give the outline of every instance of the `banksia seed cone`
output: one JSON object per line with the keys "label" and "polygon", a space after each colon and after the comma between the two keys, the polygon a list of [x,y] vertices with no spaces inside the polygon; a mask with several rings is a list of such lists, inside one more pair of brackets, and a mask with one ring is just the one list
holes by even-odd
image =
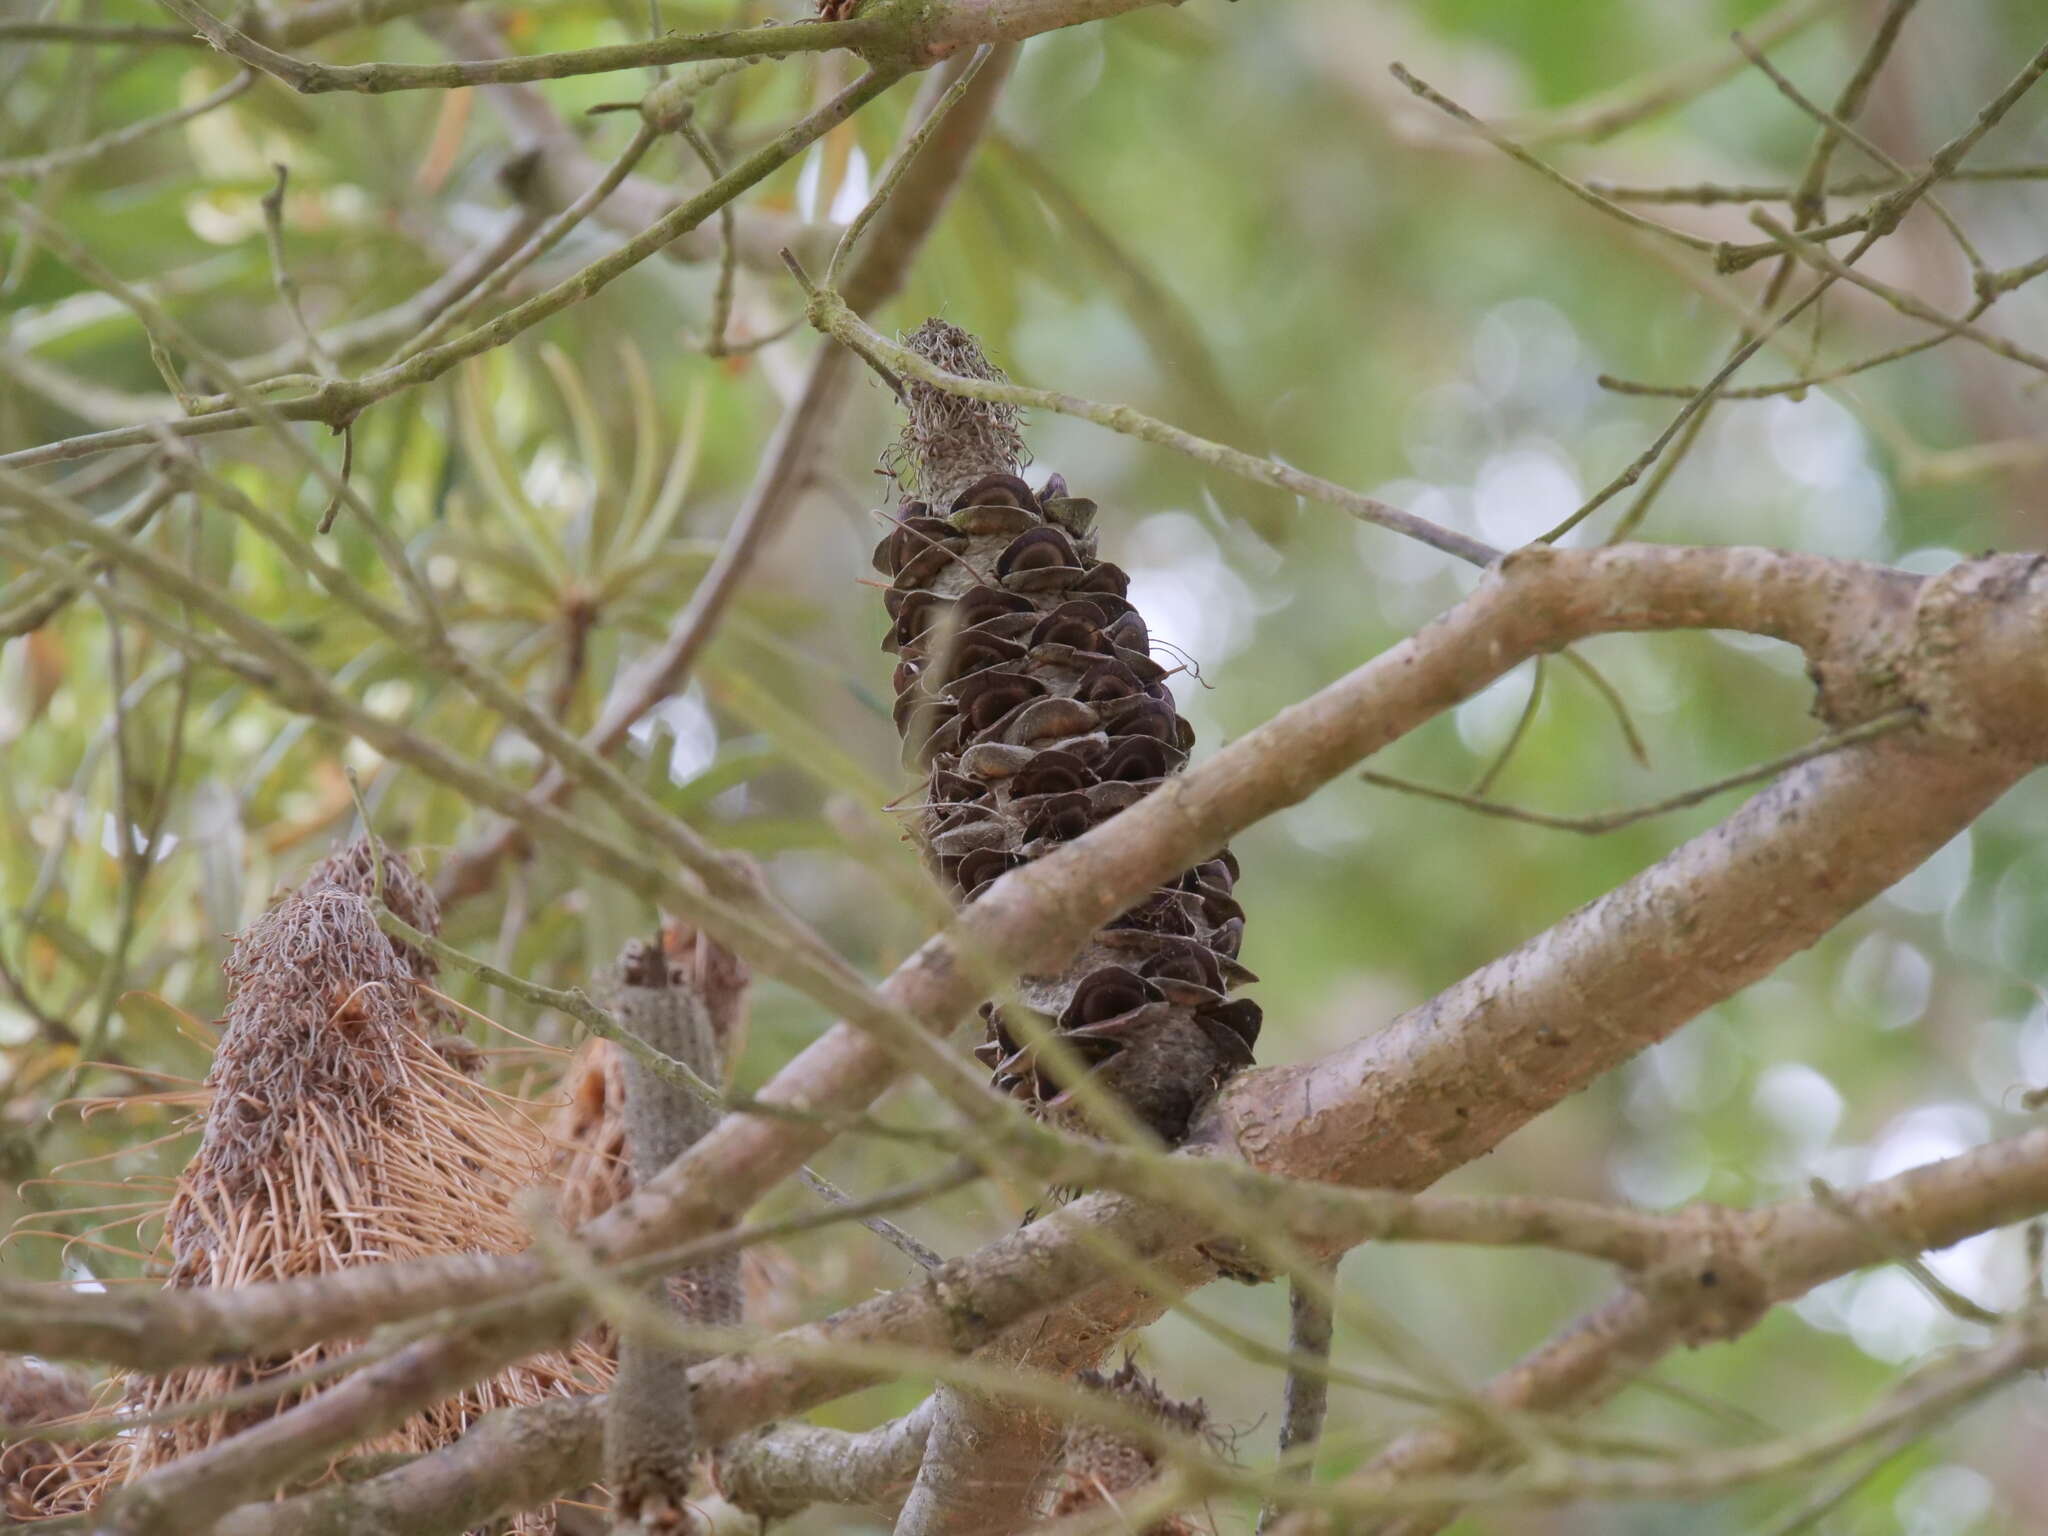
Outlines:
{"label": "banksia seed cone", "polygon": [[[1130,806],[1184,765],[1194,732],[1176,710],[1142,618],[1127,598],[1127,573],[1096,555],[1093,502],[1071,496],[1057,474],[1035,492],[1017,474],[1025,455],[1014,412],[907,382],[908,424],[890,465],[907,494],[873,562],[891,582],[884,599],[892,625],[883,647],[897,655],[895,715],[908,763],[927,774],[912,832],[934,870],[961,900]],[[1062,974],[1020,978],[1020,998],[1107,1090],[1170,1145],[1183,1139],[1193,1113],[1223,1079],[1250,1062],[1261,1019],[1257,1004],[1227,994],[1253,977],[1237,960],[1244,914],[1231,894],[1238,870],[1222,848],[1100,929]],[[1052,1119],[1080,1123],[1070,1089],[1009,1010],[986,1004],[987,1042],[977,1050],[999,1087]],[[999,380],[966,331],[934,319],[908,338],[911,348],[951,372]]]}

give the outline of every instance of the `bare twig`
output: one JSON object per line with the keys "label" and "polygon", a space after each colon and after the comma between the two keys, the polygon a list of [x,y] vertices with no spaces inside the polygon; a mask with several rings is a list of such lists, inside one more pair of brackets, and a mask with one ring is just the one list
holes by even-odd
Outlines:
{"label": "bare twig", "polygon": [[1629,227],[1669,240],[1686,248],[1707,253],[1715,251],[1716,242],[1639,215],[1597,193],[1530,152],[1510,134],[1488,124],[1417,77],[1398,62],[1389,67],[1395,79],[1420,98],[1457,121],[1504,154],[1575,197]]}
{"label": "bare twig", "polygon": [[[1585,186],[1616,202],[1711,205],[1741,202],[1791,202],[1798,193],[1797,185],[1782,183],[1742,184],[1709,182],[1661,185],[1648,185],[1588,179]],[[2018,165],[2006,167],[1959,167],[1946,178],[1957,183],[2048,180],[2048,165]],[[1846,177],[1828,184],[1819,194],[1827,198],[1867,195],[1900,186],[1902,178],[1883,172]]]}
{"label": "bare twig", "polygon": [[860,353],[881,359],[891,369],[948,392],[969,398],[1057,412],[1176,451],[1201,463],[1336,506],[1356,517],[1483,567],[1497,559],[1500,552],[1478,540],[1272,459],[1255,456],[1199,437],[1126,406],[1103,404],[1060,392],[948,374],[867,326],[839,295],[819,289],[811,295],[811,323]]}
{"label": "bare twig", "polygon": [[896,191],[908,169],[915,164],[925,146],[959,104],[993,53],[992,46],[983,45],[907,136],[870,197],[845,228],[827,264],[825,284],[836,288],[841,267],[866,230]]}
{"label": "bare twig", "polygon": [[[872,70],[735,166],[729,174],[677,206],[633,240],[483,326],[360,379],[330,381],[308,395],[259,406],[251,404],[139,427],[95,433],[0,456],[0,467],[17,469],[61,461],[132,444],[235,430],[262,423],[316,420],[336,427],[350,423],[375,402],[440,377],[461,362],[501,345],[541,321],[585,299],[692,228],[893,85],[900,75]],[[19,213],[20,200],[0,192]]]}
{"label": "bare twig", "polygon": [[1775,241],[1802,262],[1831,278],[1845,280],[1872,293],[1903,314],[1940,328],[1948,334],[1971,341],[1990,352],[2038,371],[2048,372],[2048,357],[1983,329],[1964,318],[1946,315],[1912,294],[1859,272],[1821,247],[1797,235],[1760,208],[1752,212],[1752,222],[1772,236]]}
{"label": "bare twig", "polygon": [[1587,835],[1603,835],[1641,821],[1697,805],[1724,792],[1763,781],[1803,763],[1910,726],[1918,719],[1917,711],[1909,709],[1893,712],[1852,728],[1829,735],[1798,750],[1743,771],[1650,804],[1617,811],[1584,816],[1559,815],[1488,801],[1476,793],[1463,794],[1372,771],[1362,771],[1358,777],[1370,784],[1447,803],[1485,815]]}
{"label": "bare twig", "polygon": [[[1816,193],[1807,191],[1825,177],[1827,160],[1838,140],[1848,140],[1903,182],[1911,180],[1912,172],[1848,122],[1862,103],[1904,21],[1918,0],[1893,0],[1871,44],[1833,112],[1807,98],[1760,50],[1739,32],[1733,34],[1736,46],[1792,103],[1820,123],[1822,131],[1794,201],[1795,215],[1808,226],[1823,217]],[[1971,241],[1940,200],[1930,195],[1924,200],[1955,241],[1976,275],[1985,272],[1984,262]],[[1851,219],[1834,226],[1806,230],[1808,240],[1820,241],[1862,229],[1862,219]],[[1749,254],[1725,251],[1716,258],[1723,270],[1735,270],[1738,257],[1746,259]],[[1771,247],[1765,246],[1755,256],[1771,255]]]}
{"label": "bare twig", "polygon": [[256,82],[256,72],[244,69],[222,86],[186,106],[134,122],[84,142],[32,156],[0,162],[0,178],[37,179],[90,162],[119,151],[214,110],[244,94]]}
{"label": "bare twig", "polygon": [[284,247],[284,204],[289,172],[283,163],[273,166],[276,176],[274,186],[259,200],[264,219],[266,239],[274,283],[307,356],[318,374],[331,377],[337,373],[336,364],[305,317],[298,286],[290,271]]}
{"label": "bare twig", "polygon": [[[510,286],[517,276],[552,249],[622,182],[659,137],[655,129],[643,123],[615,161],[583,194],[547,222],[465,294],[430,317],[425,325],[390,354],[385,366],[393,366],[437,343],[456,325]],[[721,214],[729,213],[730,201],[720,205]]]}
{"label": "bare twig", "polygon": [[[906,1255],[927,1272],[936,1271],[945,1262],[940,1255],[899,1226],[880,1217],[863,1218],[861,1224]],[[835,1206],[848,1206],[854,1203],[853,1198],[810,1168],[806,1167],[798,1172],[802,1182]]]}
{"label": "bare twig", "polygon": [[[1282,1421],[1279,1437],[1280,1475],[1294,1481],[1312,1482],[1317,1445],[1321,1438],[1328,1400],[1329,1375],[1305,1366],[1290,1368],[1286,1378]],[[1304,1361],[1328,1364],[1332,1341],[1333,1311],[1308,1288],[1297,1284],[1290,1288],[1290,1352]],[[1269,1504],[1260,1512],[1258,1531],[1271,1532],[1282,1514],[1281,1505]],[[1329,1275],[1334,1284],[1334,1264]]]}
{"label": "bare twig", "polygon": [[954,0],[936,6],[899,0],[876,0],[851,19],[768,24],[722,32],[664,36],[650,41],[495,60],[428,65],[384,63],[323,66],[276,50],[206,12],[193,0],[158,0],[223,51],[307,94],[338,91],[374,93],[557,79],[699,60],[784,57],[798,53],[848,49],[901,69],[923,68],[961,49],[981,44],[1017,43],[1045,31],[1107,18],[1161,2],[1157,0]]}
{"label": "bare twig", "polygon": [[[737,237],[733,210],[729,203],[720,209],[719,264],[710,317],[706,327],[705,351],[714,357],[727,355],[727,338],[734,298],[737,263]],[[724,173],[718,152],[692,113],[685,113],[679,120],[677,130],[714,180]]]}
{"label": "bare twig", "polygon": [[[1743,61],[1730,53],[1714,53],[1686,59],[1594,99],[1506,121],[1501,128],[1525,144],[1542,144],[1576,140],[1597,142],[1704,94],[1741,72]],[[1836,7],[1840,0],[1790,0],[1751,27],[1755,36],[1767,45],[1795,35]]]}

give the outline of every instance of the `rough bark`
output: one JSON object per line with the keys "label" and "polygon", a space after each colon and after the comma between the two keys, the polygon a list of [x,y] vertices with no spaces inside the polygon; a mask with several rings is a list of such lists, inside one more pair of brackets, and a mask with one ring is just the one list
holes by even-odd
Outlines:
{"label": "rough bark", "polygon": [[913,1486],[896,1524],[896,1536],[992,1536],[1021,1528],[1032,1517],[1046,1472],[1058,1449],[1060,1428],[1050,1415],[994,1396],[942,1385],[928,1401],[933,1423]]}

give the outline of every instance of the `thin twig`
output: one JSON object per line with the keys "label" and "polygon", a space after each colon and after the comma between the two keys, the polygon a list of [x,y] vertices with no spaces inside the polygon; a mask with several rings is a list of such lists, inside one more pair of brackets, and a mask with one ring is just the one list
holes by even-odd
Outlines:
{"label": "thin twig", "polygon": [[[1616,202],[1701,205],[1759,202],[1791,202],[1798,193],[1797,185],[1784,183],[1745,184],[1708,182],[1654,185],[1587,179],[1586,187]],[[1953,182],[1996,182],[2048,180],[2048,164],[1957,169],[1946,178]],[[1879,171],[1846,177],[1828,184],[1820,194],[1827,198],[1858,196],[1895,189],[1903,178]]]}
{"label": "thin twig", "polygon": [[58,171],[86,164],[210,112],[244,94],[258,78],[255,71],[243,70],[222,86],[186,106],[137,121],[84,142],[41,154],[0,162],[0,178],[40,179]]}
{"label": "thin twig", "polygon": [[[1742,60],[1717,52],[1689,58],[1591,100],[1503,122],[1502,128],[1524,143],[1537,144],[1576,140],[1597,142],[1702,95],[1740,73]],[[1791,0],[1752,27],[1758,39],[1772,43],[1793,36],[1836,7],[1841,0]]]}
{"label": "thin twig", "polygon": [[[1313,1482],[1317,1446],[1321,1439],[1328,1403],[1329,1374],[1327,1368],[1332,1344],[1333,1310],[1311,1291],[1297,1282],[1290,1287],[1290,1353],[1307,1361],[1318,1361],[1326,1368],[1320,1371],[1289,1366],[1284,1389],[1284,1413],[1277,1446],[1280,1460],[1275,1476],[1294,1482]],[[1269,1502],[1260,1513],[1257,1531],[1270,1532],[1284,1513],[1284,1506]],[[1336,1269],[1334,1260],[1329,1267],[1329,1280],[1334,1285]]]}
{"label": "thin twig", "polygon": [[324,377],[336,376],[338,368],[305,316],[297,283],[291,275],[285,252],[283,228],[284,202],[289,173],[286,164],[276,163],[273,167],[276,176],[275,185],[258,201],[264,220],[267,247],[275,286],[315,372]]}
{"label": "thin twig", "polygon": [[204,48],[211,45],[186,29],[135,25],[96,25],[33,21],[0,20],[0,42],[65,42],[88,46],[146,47],[165,46],[186,46]]}
{"label": "thin twig", "polygon": [[[91,576],[103,569],[106,561],[88,556],[79,561],[69,577],[57,580],[27,575],[0,591],[0,640],[15,637],[41,627],[78,596]],[[109,525],[129,536],[139,536],[180,491],[180,485],[169,475],[157,474],[132,501],[108,516]]]}
{"label": "thin twig", "polygon": [[[1832,123],[1845,124],[1860,112],[1868,92],[1889,57],[1905,18],[1917,0],[1893,0],[1848,81],[1837,96],[1835,110],[1816,137],[1799,180],[1794,215],[1795,225],[1804,231],[1825,216],[1825,205],[1813,192],[1823,181],[1839,135]],[[1684,427],[1608,537],[1610,544],[1633,538],[1701,438],[1712,411],[1724,391],[1708,389],[1702,405]],[[1793,261],[1781,254],[1764,290],[1757,312],[1767,316],[1779,302],[1793,274]],[[1730,353],[1739,353],[1758,333],[1756,325],[1744,320]],[[1821,311],[1815,309],[1814,346],[1818,345]],[[1716,260],[1719,267],[1726,258],[1726,251]],[[1867,216],[1858,227],[1867,227]]]}
{"label": "thin twig", "polygon": [[[850,386],[849,364],[835,348],[816,352],[796,398],[777,423],[750,486],[713,560],[661,644],[626,671],[584,744],[593,754],[610,755],[626,740],[633,724],[682,687],[733,602],[759,553],[792,511],[831,432]],[[848,294],[857,309],[872,309],[896,292],[971,158],[1016,51],[1008,48],[995,68],[984,69],[973,112],[958,112],[905,179],[848,274]],[[484,890],[494,870],[525,838],[519,820],[509,820],[482,841],[459,849],[443,868],[437,888],[445,905]],[[575,786],[568,775],[551,769],[529,793],[530,803],[560,803]],[[946,79],[944,66],[930,76],[912,118],[937,103],[930,93]],[[672,80],[659,89],[676,90],[680,82]]]}
{"label": "thin twig", "polygon": [[1912,724],[1920,718],[1917,709],[1903,709],[1832,734],[1784,756],[1670,797],[1626,810],[1573,817],[1508,805],[1372,771],[1361,771],[1359,778],[1376,786],[1452,804],[1477,813],[1585,835],[1602,835],[1645,820],[1697,805],[1721,793],[1767,779],[1803,763],[1880,737]]}
{"label": "thin twig", "polygon": [[663,1053],[618,1022],[609,1011],[597,1005],[580,987],[560,991],[512,975],[411,926],[380,902],[375,913],[384,931],[421,950],[442,965],[472,975],[487,985],[535,1005],[558,1011],[581,1022],[592,1034],[610,1040],[664,1083],[685,1089],[708,1104],[723,1105],[724,1094],[688,1064]]}
{"label": "thin twig", "polygon": [[[1771,384],[1724,388],[1718,392],[1717,399],[1726,401],[1759,400],[1799,394],[1927,351],[1953,339],[1953,333],[1946,332],[1845,364]],[[1661,385],[1629,380],[1605,374],[1596,375],[1597,386],[1614,393],[1642,397],[1687,399],[1697,394],[1702,385]],[[1972,318],[1983,311],[1974,310],[1964,318]]]}
{"label": "thin twig", "polygon": [[1608,707],[1632,759],[1641,767],[1650,767],[1650,753],[1623,695],[1598,667],[1573,646],[1560,652],[1561,659],[1578,671]]}
{"label": "thin twig", "polygon": [[[557,245],[618,187],[658,139],[658,130],[643,121],[621,154],[585,192],[546,222],[465,295],[461,295],[439,312],[428,316],[420,331],[394,349],[384,365],[391,367],[428,348],[508,286],[515,278]],[[730,202],[721,205],[721,213],[729,216]]]}
{"label": "thin twig", "polygon": [[866,203],[844,229],[825,270],[824,286],[838,289],[840,271],[851,251],[895,190],[907,170],[914,164],[927,141],[944,123],[994,52],[988,44],[977,49],[966,67],[902,145]]}
{"label": "thin twig", "polygon": [[1870,1237],[1880,1252],[1892,1260],[1936,1302],[1958,1320],[1995,1327],[2008,1320],[1962,1295],[1935,1274],[1916,1249],[1864,1215],[1825,1180],[1817,1177],[1809,1179],[1808,1190],[1818,1204],[1848,1221]]}
{"label": "thin twig", "polygon": [[1995,354],[2041,372],[2048,372],[2048,357],[1984,330],[1963,318],[1946,315],[1912,294],[1882,282],[1850,267],[1846,262],[1798,236],[1762,209],[1752,211],[1751,220],[1801,261],[1832,278],[1845,280],[1872,293],[1901,313],[1938,327],[1952,335],[1969,340]]}
{"label": "thin twig", "polygon": [[492,60],[425,65],[382,63],[324,66],[279,51],[212,15],[192,0],[159,0],[160,4],[193,25],[216,48],[306,94],[342,91],[374,94],[402,90],[433,89],[562,78],[706,59],[781,57],[796,53],[854,49],[886,41],[897,27],[878,17],[763,25],[724,32],[664,36],[651,41]]}
{"label": "thin twig", "polygon": [[[1803,295],[1737,345],[1721,367],[1633,462],[1552,530],[1541,536],[1540,542],[1554,542],[1627,487],[1633,485],[1695,416],[1709,408],[1724,384],[1777,333],[1815,303],[1878,241],[1888,234],[1937,181],[1945,178],[2048,70],[2048,45],[2044,45],[1993,100],[1982,107],[1968,127],[1943,144],[1910,182],[1879,200],[1859,241],[1840,261],[1823,252],[1811,259],[1833,264]],[[1759,208],[1751,213],[1755,222],[1769,218]]]}
{"label": "thin twig", "polygon": [[1524,147],[1507,133],[1489,124],[1420,79],[1398,62],[1389,65],[1390,73],[1412,93],[1460,123],[1507,156],[1578,199],[1629,227],[1673,241],[1686,248],[1709,254],[1716,252],[1717,242],[1649,219],[1591,190],[1584,182],[1570,177]]}
{"label": "thin twig", "polygon": [[[706,330],[705,354],[714,358],[727,355],[727,338],[734,299],[737,264],[736,223],[732,206],[729,201],[719,209],[719,262],[710,318]],[[691,111],[679,118],[677,131],[690,147],[714,181],[724,173],[718,153]]]}
{"label": "thin twig", "polygon": [[1539,657],[1533,662],[1531,681],[1525,701],[1507,740],[1467,793],[1475,797],[1485,797],[1506,768],[1530,729],[1543,697],[1547,658]]}
{"label": "thin twig", "polygon": [[[1820,123],[1823,131],[1794,204],[1795,214],[1808,221],[1819,215],[1816,201],[1804,191],[1809,180],[1816,184],[1825,175],[1826,159],[1837,138],[1848,140],[1903,182],[1913,174],[1880,146],[1854,128],[1848,120],[1863,99],[1901,25],[1917,0],[1894,0],[1862,64],[1845,89],[1844,100],[1851,110],[1829,111],[1807,97],[1754,45],[1738,31],[1732,35],[1736,46],[1790,102]],[[1986,271],[1981,255],[1939,199],[1929,195],[1924,202],[1949,231],[1975,275]],[[1807,231],[1807,238],[1817,241],[1860,230],[1861,225],[1853,219],[1840,225]],[[1719,260],[1728,264],[1726,252]],[[1757,255],[1770,254],[1767,247]]]}
{"label": "thin twig", "polygon": [[[461,362],[502,345],[534,325],[587,298],[710,216],[718,207],[765,177],[902,78],[893,70],[871,70],[734,167],[727,176],[677,206],[634,239],[485,325],[358,380],[332,380],[307,396],[267,403],[244,402],[233,409],[82,436],[0,456],[0,467],[20,469],[169,437],[189,437],[279,422],[317,420],[337,427],[353,420],[373,403],[439,378]],[[0,199],[20,213],[25,205],[0,188]]]}
{"label": "thin twig", "polygon": [[812,291],[810,313],[812,324],[862,355],[879,358],[886,367],[944,391],[970,398],[1058,412],[1178,452],[1200,463],[1338,507],[1362,521],[1382,527],[1483,567],[1497,560],[1501,552],[1479,540],[1272,459],[1253,455],[1203,438],[1125,406],[1099,403],[1061,392],[970,378],[945,372],[888,339],[861,320],[839,296],[826,290]]}
{"label": "thin twig", "polygon": [[[861,1224],[909,1257],[927,1272],[938,1270],[945,1262],[943,1257],[902,1228],[880,1217],[861,1218]],[[856,1203],[854,1198],[806,1165],[798,1172],[802,1182],[834,1206],[849,1207]]]}

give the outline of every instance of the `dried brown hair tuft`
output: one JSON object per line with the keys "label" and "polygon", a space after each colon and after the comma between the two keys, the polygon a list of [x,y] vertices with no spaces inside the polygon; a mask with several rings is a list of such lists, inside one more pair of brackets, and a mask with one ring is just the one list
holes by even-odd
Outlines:
{"label": "dried brown hair tuft", "polygon": [[[884,466],[906,490],[934,503],[943,501],[968,484],[990,474],[1016,473],[1031,462],[1022,435],[1022,412],[1015,406],[964,398],[913,379],[903,380],[905,419],[898,441],[884,457]],[[1008,375],[988,361],[977,339],[963,329],[935,316],[901,338],[903,345],[943,371],[968,378],[1005,383]]]}
{"label": "dried brown hair tuft", "polygon": [[[427,957],[384,936],[371,903],[380,865],[384,901],[424,932],[439,926],[433,898],[408,864],[388,851],[359,840],[323,861],[239,935],[226,962],[229,1008],[206,1086],[201,1142],[168,1204],[161,1258],[169,1286],[233,1287],[433,1254],[516,1252],[529,1236],[513,1202],[546,1176],[547,1140],[526,1117],[452,1065],[421,1017],[417,987],[434,969]],[[351,1348],[340,1339],[275,1357],[117,1381],[101,1409],[197,1411],[99,1444],[108,1451],[37,1501],[42,1515],[88,1510],[111,1490],[169,1461],[197,1452],[322,1390],[296,1389],[272,1404],[229,1413],[202,1407],[226,1392],[303,1369]],[[609,1367],[599,1353],[581,1345],[567,1353],[539,1355],[430,1409],[351,1453],[420,1452],[449,1443],[484,1411],[603,1387]],[[539,1532],[552,1517],[531,1511],[514,1528]]]}

